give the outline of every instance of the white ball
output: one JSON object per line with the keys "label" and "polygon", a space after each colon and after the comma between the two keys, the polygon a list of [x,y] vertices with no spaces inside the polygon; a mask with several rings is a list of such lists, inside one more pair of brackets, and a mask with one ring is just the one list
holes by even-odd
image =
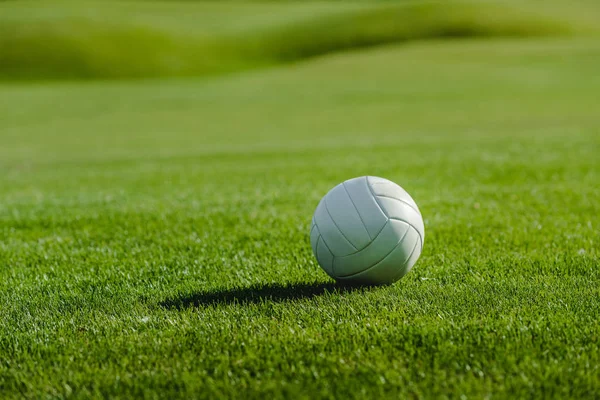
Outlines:
{"label": "white ball", "polygon": [[379,177],[365,176],[344,181],[328,192],[319,203],[313,216],[310,237],[311,245],[318,262],[328,275],[339,281],[355,284],[387,284],[395,282],[411,270],[422,252],[424,237],[424,224],[420,211],[411,196],[397,184]]}

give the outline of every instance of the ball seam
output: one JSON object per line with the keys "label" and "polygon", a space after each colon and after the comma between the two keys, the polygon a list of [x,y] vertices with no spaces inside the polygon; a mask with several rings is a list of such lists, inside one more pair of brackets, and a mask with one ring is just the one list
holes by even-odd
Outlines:
{"label": "ball seam", "polygon": [[374,192],[369,180],[369,176],[367,176],[365,177],[367,185],[367,186],[377,205],[380,210],[386,217],[389,221],[389,217],[382,207],[378,200],[378,199]]}
{"label": "ball seam", "polygon": [[331,274],[327,274],[333,277],[335,276],[334,265],[335,256],[332,254],[329,248],[326,244],[322,236],[319,231],[319,236],[317,240],[315,255],[316,259],[317,257],[317,261],[320,265],[321,262],[318,255],[319,254],[318,250],[320,242],[324,242],[323,243],[332,256],[331,267],[330,265]]}
{"label": "ball seam", "polygon": [[345,185],[345,182],[343,182],[342,185],[348,197],[356,211],[362,224],[366,231],[370,242],[373,240],[361,215],[359,211],[350,194]]}
{"label": "ball seam", "polygon": [[[398,279],[399,276],[401,276],[401,273],[405,271],[407,264],[410,260],[414,254],[415,251],[419,243],[415,243],[415,245],[409,256],[405,262],[403,264],[401,269],[400,267],[398,274],[395,275],[393,279],[394,279],[394,281]],[[419,238],[419,242],[422,243],[420,239],[420,236]],[[421,249],[422,251],[422,247],[421,245]]]}
{"label": "ball seam", "polygon": [[358,251],[358,249],[354,245],[346,236],[339,227],[332,216],[328,208],[327,197],[328,196],[325,196],[324,201],[325,209],[331,220],[332,220],[333,224],[342,236],[354,249]]}
{"label": "ball seam", "polygon": [[[388,224],[389,222],[389,218],[388,218],[379,231],[371,241],[370,243],[369,243],[364,247],[352,253],[343,256],[339,256],[338,258],[342,258],[351,256],[361,252],[362,251],[366,250],[371,244],[375,242],[375,241],[380,235]],[[408,224],[406,224],[410,227],[412,225]]]}
{"label": "ball seam", "polygon": [[315,226],[319,234],[319,236],[328,250],[332,255],[335,259],[335,256],[328,245],[327,244],[321,233],[319,228],[316,222],[315,222],[314,226]]}
{"label": "ball seam", "polygon": [[421,234],[417,228],[407,221],[396,217],[388,217],[388,220],[395,220],[400,221],[405,223],[410,226],[409,227],[413,228],[418,235],[421,242],[423,245],[423,238]]}
{"label": "ball seam", "polygon": [[342,279],[351,278],[369,271],[378,265],[382,262],[393,253],[404,240],[408,233],[411,228],[415,229],[409,224],[408,228],[396,245],[394,245],[392,249],[384,256],[378,261],[374,264],[368,268],[359,272],[341,277],[338,278]]}
{"label": "ball seam", "polygon": [[408,206],[420,215],[421,215],[421,212],[411,204],[403,199],[385,195],[376,195],[376,197],[381,198],[381,197],[396,200]]}

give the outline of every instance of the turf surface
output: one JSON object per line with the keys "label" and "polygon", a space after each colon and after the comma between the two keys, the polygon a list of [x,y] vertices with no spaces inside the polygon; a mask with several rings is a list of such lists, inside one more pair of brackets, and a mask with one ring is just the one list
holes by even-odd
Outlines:
{"label": "turf surface", "polygon": [[[434,41],[334,55],[299,64],[218,78],[130,82],[3,84],[0,88],[0,389],[1,398],[113,397],[182,398],[246,397],[345,398],[367,397],[592,398],[600,396],[600,282],[598,245],[600,238],[600,111],[600,44],[593,38]],[[319,198],[341,180],[366,174],[382,176],[399,183],[412,194],[424,214],[427,236],[422,257],[413,270],[393,287],[339,289],[316,265],[308,239],[310,220]]]}

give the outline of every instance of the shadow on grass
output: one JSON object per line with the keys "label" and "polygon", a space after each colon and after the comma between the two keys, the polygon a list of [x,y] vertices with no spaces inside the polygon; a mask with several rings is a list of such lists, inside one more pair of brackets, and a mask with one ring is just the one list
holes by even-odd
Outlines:
{"label": "shadow on grass", "polygon": [[228,304],[241,304],[271,302],[283,302],[311,298],[329,293],[342,293],[359,290],[363,290],[368,287],[362,286],[350,286],[333,283],[299,283],[286,285],[278,284],[258,284],[247,287],[243,287],[228,289],[216,289],[211,291],[199,292],[168,299],[158,304],[162,307],[169,309],[182,309],[192,307],[200,307],[209,305]]}

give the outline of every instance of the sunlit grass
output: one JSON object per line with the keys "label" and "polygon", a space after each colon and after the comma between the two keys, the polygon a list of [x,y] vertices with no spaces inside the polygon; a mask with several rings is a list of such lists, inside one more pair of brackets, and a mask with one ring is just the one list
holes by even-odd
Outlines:
{"label": "sunlit grass", "polygon": [[[599,394],[600,289],[599,258],[600,172],[598,168],[600,114],[594,106],[600,89],[600,48],[597,41],[547,38],[417,43],[325,57],[305,63],[225,77],[134,82],[13,83],[0,86],[0,393],[3,398],[118,397],[179,398],[437,398],[441,397],[496,398],[594,398]],[[314,262],[308,238],[311,215],[320,197],[341,180],[365,174],[379,175],[400,183],[416,200],[424,215],[427,237],[422,258],[408,275],[393,286],[352,290],[337,288]]]}

